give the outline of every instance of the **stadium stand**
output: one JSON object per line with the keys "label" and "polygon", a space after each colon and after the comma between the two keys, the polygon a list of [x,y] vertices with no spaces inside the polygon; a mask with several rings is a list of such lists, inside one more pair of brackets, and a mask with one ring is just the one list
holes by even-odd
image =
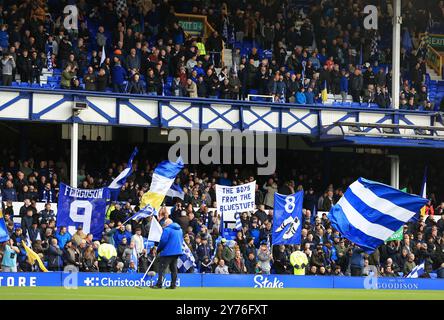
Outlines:
{"label": "stadium stand", "polygon": [[[208,6],[202,1],[124,1],[69,1],[79,6],[79,31],[67,30],[63,27],[63,1],[5,1],[1,9],[0,46],[2,50],[2,85],[21,88],[110,92],[143,95],[242,100],[269,97],[276,103],[322,104],[352,108],[391,108],[391,46],[389,33],[391,6],[380,0],[381,24],[379,33],[366,31],[361,26],[362,9],[360,1],[297,1],[215,2]],[[242,214],[242,231],[236,233],[228,224],[224,232],[229,241],[218,243],[220,216],[207,214],[215,198],[214,184],[239,184],[257,178],[236,168],[224,172],[220,167],[211,172],[195,167],[195,174],[187,167],[177,180],[184,188],[185,200],[166,199],[171,211],[162,210],[161,215],[169,215],[183,228],[186,242],[198,265],[188,271],[213,273],[223,259],[226,263],[228,273],[292,274],[289,257],[294,250],[302,250],[309,258],[308,275],[350,275],[358,268],[361,276],[368,274],[369,266],[376,266],[383,277],[407,275],[417,264],[425,262],[426,277],[444,274],[444,202],[439,192],[443,179],[442,172],[433,172],[436,184],[429,193],[430,201],[421,219],[407,224],[403,230],[403,240],[387,242],[371,255],[364,254],[331,227],[327,215],[316,216],[314,211],[328,212],[342,194],[344,188],[370,164],[383,180],[383,165],[371,158],[345,159],[338,165],[348,170],[347,174],[332,172],[327,178],[308,162],[316,156],[306,155],[280,167],[276,175],[259,182],[255,202],[259,210]],[[40,255],[49,270],[60,270],[69,264],[83,271],[145,272],[157,251],[144,249],[139,252],[138,270],[134,270],[131,243],[147,237],[151,219],[130,223],[122,227],[122,223],[137,212],[141,195],[147,190],[157,159],[146,157],[123,187],[118,201],[108,213],[102,239],[95,240],[80,228],[72,238],[66,232],[55,227],[57,213],[50,206],[57,201],[60,182],[67,182],[68,168],[62,152],[44,156],[33,150],[25,157],[5,149],[1,158],[0,177],[5,219],[13,243],[21,249],[18,258],[18,271],[36,271],[38,267],[29,265],[21,240],[29,240],[34,251]],[[431,78],[426,64],[428,47],[418,34],[442,28],[442,4],[429,4],[423,1],[412,1],[416,5],[405,4],[405,28],[403,34],[401,110],[444,111],[444,81]],[[305,189],[304,224],[301,246],[275,246],[272,251],[266,246],[271,228],[274,192],[289,194]],[[79,170],[79,187],[89,189],[107,186],[126,166],[113,146],[98,148],[83,148],[88,157]],[[186,29],[180,14],[207,17],[210,33],[197,35]],[[97,255],[100,241],[114,244],[118,258],[110,265],[100,264]],[[410,185],[419,186],[420,176],[408,181],[410,192],[419,192]],[[43,211],[36,210],[37,202],[47,203]],[[24,202],[18,213],[14,211],[15,202]],[[326,100],[321,93],[325,88],[328,92]]]}

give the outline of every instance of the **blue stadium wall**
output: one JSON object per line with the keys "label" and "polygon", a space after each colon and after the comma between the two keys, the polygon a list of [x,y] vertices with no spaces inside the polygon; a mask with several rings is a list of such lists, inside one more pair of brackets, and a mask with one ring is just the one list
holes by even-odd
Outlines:
{"label": "blue stadium wall", "polygon": [[[347,289],[368,289],[395,290],[444,290],[444,279],[422,279],[388,278],[316,276],[272,275],[226,275],[204,274],[179,274],[176,286],[183,287],[232,287],[255,288],[306,288]],[[0,273],[0,286],[5,287],[77,287],[132,287],[136,286],[147,287],[156,282],[158,277],[151,278],[147,276],[145,281],[141,282],[142,274],[134,273],[130,274],[114,273],[77,273],[73,274],[61,272],[49,272],[47,273]],[[170,286],[170,274],[164,281],[164,286]]]}

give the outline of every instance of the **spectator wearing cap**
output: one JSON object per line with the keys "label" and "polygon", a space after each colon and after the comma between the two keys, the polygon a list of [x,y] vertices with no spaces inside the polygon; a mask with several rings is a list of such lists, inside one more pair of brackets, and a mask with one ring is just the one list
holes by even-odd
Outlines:
{"label": "spectator wearing cap", "polygon": [[201,234],[201,243],[197,246],[196,253],[197,257],[199,262],[203,262],[204,258],[204,257],[208,257],[212,254],[210,244],[209,246],[208,239],[208,235],[206,234]]}
{"label": "spectator wearing cap", "polygon": [[223,247],[222,249],[221,258],[229,265],[235,254],[234,250],[229,244],[225,238],[224,237],[221,241],[221,243]]}

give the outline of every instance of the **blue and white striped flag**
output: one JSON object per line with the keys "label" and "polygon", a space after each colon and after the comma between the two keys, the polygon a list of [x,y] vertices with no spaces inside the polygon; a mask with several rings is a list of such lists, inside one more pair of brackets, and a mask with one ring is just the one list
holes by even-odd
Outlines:
{"label": "blue and white striped flag", "polygon": [[110,190],[110,200],[113,201],[117,201],[118,196],[122,187],[125,183],[127,179],[132,173],[132,165],[134,158],[137,154],[138,152],[138,148],[136,147],[133,151],[125,169],[112,181],[108,187]]}
{"label": "blue and white striped flag", "polygon": [[236,212],[238,213],[235,213],[235,218],[236,222],[235,226],[235,230],[240,231],[242,230],[242,224],[241,220],[240,213]]}
{"label": "blue and white striped flag", "polygon": [[425,273],[425,264],[423,261],[423,263],[419,265],[412,269],[412,271],[405,277],[408,278],[417,278],[421,276],[421,275]]}
{"label": "blue and white striped flag", "polygon": [[182,246],[183,254],[183,255],[179,257],[178,261],[177,262],[177,266],[180,273],[185,273],[192,267],[196,267],[195,260],[195,259],[191,251],[184,241],[183,242]]}
{"label": "blue and white striped flag", "polygon": [[409,194],[381,183],[368,180],[360,177],[358,180],[351,184],[343,196],[333,208],[329,211],[329,218],[333,227],[337,230],[346,238],[364,249],[367,253],[371,253],[402,226],[412,218],[417,219],[420,208],[428,201],[418,196]]}
{"label": "blue and white striped flag", "polygon": [[174,198],[175,197],[179,198],[183,200],[184,200],[184,192],[181,186],[177,183],[173,183],[171,187],[167,192],[166,195]]}
{"label": "blue and white striped flag", "polygon": [[138,220],[146,218],[155,214],[157,214],[156,210],[150,205],[148,203],[148,205],[141,209],[134,215],[130,218],[133,220]]}

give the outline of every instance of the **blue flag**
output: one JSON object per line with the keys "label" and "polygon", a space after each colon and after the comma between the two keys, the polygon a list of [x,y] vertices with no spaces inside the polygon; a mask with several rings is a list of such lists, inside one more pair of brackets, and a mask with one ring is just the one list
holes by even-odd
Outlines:
{"label": "blue flag", "polygon": [[179,198],[183,200],[184,200],[184,195],[185,195],[183,190],[179,183],[173,183],[170,189],[167,191],[166,195],[174,198],[175,197]]}
{"label": "blue flag", "polygon": [[406,28],[403,35],[402,40],[402,45],[406,52],[410,53],[413,49],[413,45],[411,37],[409,32],[407,28]]}
{"label": "blue flag", "polygon": [[338,230],[344,237],[353,242],[370,254],[402,226],[412,218],[417,219],[421,207],[427,203],[427,199],[404,192],[381,183],[368,180],[360,177],[358,180],[351,184],[343,196],[333,208],[329,211],[329,218],[334,229]]}
{"label": "blue flag", "polygon": [[134,215],[130,218],[133,220],[138,220],[146,218],[155,214],[157,214],[157,212],[149,203],[148,205],[141,209]]}
{"label": "blue flag", "polygon": [[410,273],[405,277],[407,278],[417,278],[421,276],[425,273],[425,264],[424,262],[419,265],[413,268]]}
{"label": "blue flag", "polygon": [[132,164],[135,156],[137,155],[138,151],[137,147],[136,147],[131,155],[131,156],[127,164],[127,167],[112,181],[108,187],[110,191],[110,200],[113,201],[117,201],[118,197],[119,194],[122,187],[126,182],[127,178],[132,174]]}
{"label": "blue flag", "polygon": [[284,244],[300,244],[301,240],[302,218],[303,190],[291,195],[282,195],[275,192],[274,199],[273,224],[272,243],[273,245]]}
{"label": "blue flag", "polygon": [[3,216],[2,205],[3,207],[2,196],[0,191],[0,243],[3,242],[8,241],[10,237],[9,236]]}
{"label": "blue flag", "polygon": [[58,202],[57,227],[66,226],[71,236],[75,233],[78,226],[82,226],[84,233],[92,233],[94,238],[100,240],[102,237],[102,233],[105,220],[106,206],[106,201],[109,197],[109,192],[108,188],[96,189],[81,189],[73,188],[61,182]]}

